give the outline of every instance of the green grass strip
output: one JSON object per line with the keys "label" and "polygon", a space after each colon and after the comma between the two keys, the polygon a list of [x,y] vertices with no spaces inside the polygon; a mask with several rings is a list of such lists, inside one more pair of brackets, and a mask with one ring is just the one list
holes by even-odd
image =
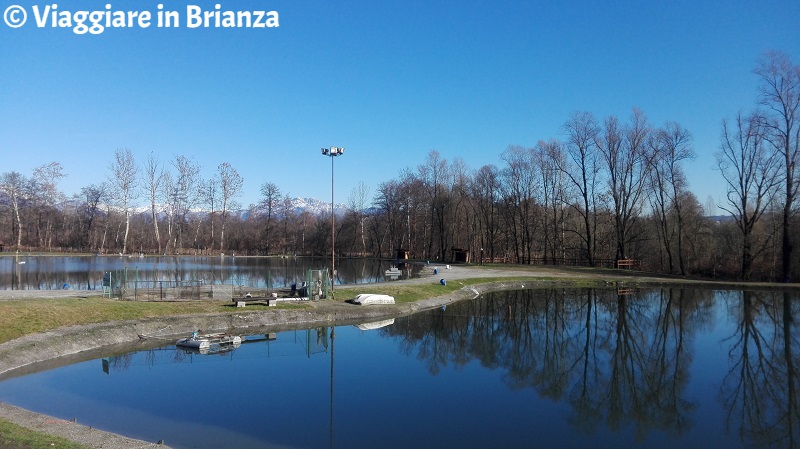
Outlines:
{"label": "green grass strip", "polygon": [[2,419],[0,419],[0,448],[9,449],[51,449],[55,448],[64,449],[88,449],[88,447],[62,438],[30,430]]}

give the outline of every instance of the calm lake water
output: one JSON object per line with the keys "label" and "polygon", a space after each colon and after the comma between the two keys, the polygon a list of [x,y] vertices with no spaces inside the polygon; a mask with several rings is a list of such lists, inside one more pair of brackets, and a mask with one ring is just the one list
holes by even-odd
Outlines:
{"label": "calm lake water", "polygon": [[[0,258],[0,289],[59,289],[102,290],[102,281],[104,272],[113,272],[115,278],[134,280],[144,283],[162,282],[179,283],[231,284],[259,288],[287,288],[291,283],[304,281],[307,269],[320,270],[330,266],[330,258],[292,257],[244,257],[170,256],[5,256]],[[384,272],[392,266],[392,261],[373,259],[341,259],[336,262],[336,284],[351,284],[381,282],[395,279],[386,276]],[[406,264],[400,279],[412,277],[421,269],[421,265]]]}
{"label": "calm lake water", "polygon": [[494,447],[623,448],[800,448],[800,340],[797,327],[800,310],[798,293],[661,289],[641,290],[622,297],[612,290],[560,289],[499,292],[405,318],[379,328],[346,326],[250,336],[248,341],[229,353],[204,355],[176,349],[171,338],[164,347],[84,362],[0,381],[0,400],[40,412],[153,442],[161,439],[176,448],[389,448]]}

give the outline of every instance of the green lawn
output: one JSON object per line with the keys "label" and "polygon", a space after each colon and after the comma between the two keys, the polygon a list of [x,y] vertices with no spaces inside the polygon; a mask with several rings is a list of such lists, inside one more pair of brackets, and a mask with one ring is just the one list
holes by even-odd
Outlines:
{"label": "green lawn", "polygon": [[0,448],[7,449],[51,449],[55,448],[64,449],[88,449],[88,447],[65,439],[30,430],[1,419],[0,420]]}
{"label": "green lawn", "polygon": [[10,300],[0,302],[0,343],[29,334],[37,333],[66,326],[186,314],[197,314],[230,311],[229,301],[144,302],[121,301],[98,297],[91,298],[39,299]]}

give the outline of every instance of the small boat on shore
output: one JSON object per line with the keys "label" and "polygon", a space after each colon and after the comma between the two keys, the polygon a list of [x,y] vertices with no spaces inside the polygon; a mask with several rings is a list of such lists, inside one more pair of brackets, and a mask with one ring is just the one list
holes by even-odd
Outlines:
{"label": "small boat on shore", "polygon": [[199,349],[208,349],[213,347],[217,347],[233,345],[240,345],[242,341],[241,336],[224,333],[198,334],[198,332],[193,332],[192,336],[178,340],[175,345],[182,348]]}
{"label": "small boat on shore", "polygon": [[395,304],[395,298],[389,295],[379,294],[359,294],[353,299],[348,301],[354,304],[361,305],[388,304]]}

